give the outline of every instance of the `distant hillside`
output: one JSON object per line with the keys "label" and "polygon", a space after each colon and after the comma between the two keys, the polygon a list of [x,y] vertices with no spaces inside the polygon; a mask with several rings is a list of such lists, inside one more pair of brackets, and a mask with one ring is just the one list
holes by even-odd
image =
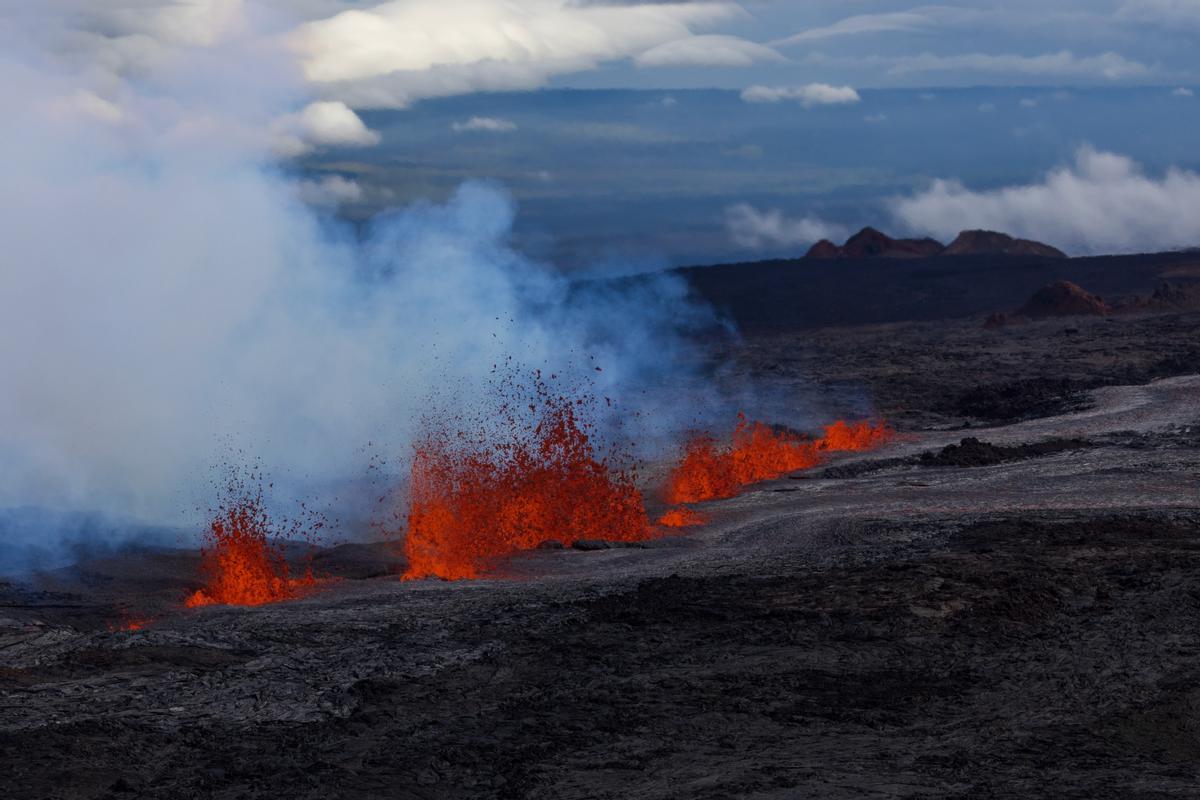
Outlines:
{"label": "distant hillside", "polygon": [[942,251],[941,255],[1008,255],[1053,258],[1067,258],[1066,254],[1054,247],[1035,241],[1011,237],[1008,234],[983,230],[970,230],[963,232],[949,245]]}

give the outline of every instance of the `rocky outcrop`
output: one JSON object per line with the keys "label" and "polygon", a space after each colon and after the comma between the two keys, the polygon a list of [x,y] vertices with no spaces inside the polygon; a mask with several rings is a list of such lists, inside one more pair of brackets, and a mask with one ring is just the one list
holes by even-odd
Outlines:
{"label": "rocky outcrop", "polygon": [[1139,297],[1114,309],[1118,313],[1164,313],[1183,312],[1200,310],[1200,284],[1194,283],[1175,284],[1164,281],[1149,297]]}
{"label": "rocky outcrop", "polygon": [[1076,284],[1064,280],[1053,283],[1038,290],[1016,314],[1020,316],[1033,319],[1068,316],[1102,316],[1111,313],[1112,308],[1101,298],[1088,292]]}
{"label": "rocky outcrop", "polygon": [[981,230],[969,230],[963,232],[949,245],[942,251],[940,255],[995,255],[1026,256],[1046,258],[1067,258],[1066,254],[1054,247],[1035,241],[1016,238],[1000,232]]}

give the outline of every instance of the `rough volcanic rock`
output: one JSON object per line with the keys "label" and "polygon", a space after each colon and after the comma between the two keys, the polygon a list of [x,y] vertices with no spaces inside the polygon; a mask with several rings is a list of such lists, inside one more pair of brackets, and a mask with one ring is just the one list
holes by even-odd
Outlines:
{"label": "rough volcanic rock", "polygon": [[1149,297],[1139,297],[1130,302],[1115,307],[1113,311],[1119,313],[1161,313],[1182,312],[1200,310],[1200,284],[1193,283],[1177,284],[1162,282]]}
{"label": "rough volcanic rock", "polygon": [[1165,282],[1157,287],[1149,299],[1148,303],[1152,308],[1164,310],[1193,310],[1200,307],[1200,284],[1174,284]]}
{"label": "rough volcanic rock", "polygon": [[976,386],[943,405],[945,413],[997,422],[1022,420],[1067,413],[1089,407],[1090,399],[1080,385],[1070,379],[1051,377],[1038,377]]}
{"label": "rough volcanic rock", "polygon": [[1088,292],[1081,287],[1069,281],[1058,281],[1037,291],[1016,314],[1034,319],[1064,316],[1105,316],[1113,310],[1099,297]]}
{"label": "rough volcanic rock", "polygon": [[994,312],[986,317],[983,326],[986,329],[999,329],[1014,323],[1016,320],[1009,314],[1005,312]]}
{"label": "rough volcanic rock", "polygon": [[1091,444],[1081,439],[1052,439],[1035,443],[1007,446],[983,442],[973,436],[961,440],[960,444],[951,444],[938,451],[928,451],[920,455],[917,464],[929,467],[972,467],[987,466],[1087,448]]}
{"label": "rough volcanic rock", "polygon": [[588,552],[612,549],[613,544],[605,540],[577,540],[572,545],[573,549]]}
{"label": "rough volcanic rock", "polygon": [[941,255],[997,255],[1030,256],[1048,258],[1067,258],[1066,254],[1054,247],[1035,241],[1015,238],[1005,233],[982,230],[970,230],[961,232],[955,240],[941,251]]}

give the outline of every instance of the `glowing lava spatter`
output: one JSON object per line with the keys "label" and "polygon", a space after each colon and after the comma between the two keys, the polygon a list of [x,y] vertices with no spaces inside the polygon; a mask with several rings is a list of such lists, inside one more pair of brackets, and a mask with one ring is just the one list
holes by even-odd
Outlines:
{"label": "glowing lava spatter", "polygon": [[708,435],[696,437],[686,445],[683,456],[668,478],[665,496],[669,503],[692,503],[735,496],[744,486],[819,465],[826,452],[867,450],[887,443],[895,434],[886,424],[836,422],[828,427],[821,439],[811,439],[791,432],[781,431],[759,422],[751,422],[740,414],[730,444],[724,448]]}
{"label": "glowing lava spatter", "polygon": [[637,542],[659,534],[649,523],[633,472],[616,469],[596,449],[593,426],[585,420],[589,402],[552,393],[538,373],[529,391],[533,398],[526,405],[506,404],[501,412],[502,423],[486,434],[436,430],[428,434],[414,447],[407,528],[404,549],[409,564],[405,579],[436,577],[453,580],[477,578],[504,556],[554,539],[568,545],[585,538]]}
{"label": "glowing lava spatter", "polygon": [[220,604],[229,605],[253,606],[293,599],[299,596],[301,590],[314,584],[315,580],[310,570],[301,578],[292,578],[281,546],[272,542],[276,535],[272,522],[264,507],[261,488],[249,494],[241,491],[241,484],[235,480],[231,485],[231,500],[217,510],[206,531],[201,566],[206,585],[184,600],[187,608]]}

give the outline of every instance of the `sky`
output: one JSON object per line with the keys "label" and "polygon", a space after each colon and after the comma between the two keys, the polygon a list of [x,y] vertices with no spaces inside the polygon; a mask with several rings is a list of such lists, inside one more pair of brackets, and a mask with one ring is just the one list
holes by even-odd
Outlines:
{"label": "sky", "polygon": [[[75,90],[48,103],[131,130],[143,122],[146,92],[188,70],[199,52],[251,51],[254,74],[225,75],[222,90],[246,103],[246,114],[222,120],[222,135],[259,142],[281,168],[298,176],[301,197],[316,209],[359,222],[404,203],[446,200],[465,179],[493,180],[515,196],[519,209],[513,232],[523,250],[565,266],[627,269],[792,255],[823,236],[836,237],[868,223],[900,233],[953,237],[956,227],[1005,227],[1018,235],[1041,236],[1074,253],[1187,247],[1200,241],[1190,205],[1198,200],[1193,137],[1200,75],[1200,0],[1023,0],[917,5],[902,0],[642,2],[616,0],[175,0],[46,0],[4,12],[0,35],[71,75]],[[264,86],[287,88],[291,108],[265,116],[253,106]]]}

